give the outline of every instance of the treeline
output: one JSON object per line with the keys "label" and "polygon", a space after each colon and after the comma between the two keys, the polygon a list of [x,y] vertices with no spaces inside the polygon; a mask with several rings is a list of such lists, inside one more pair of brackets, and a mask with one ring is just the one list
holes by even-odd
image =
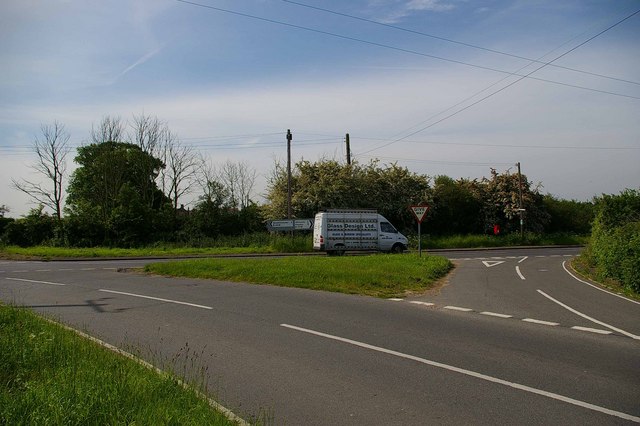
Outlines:
{"label": "treeline", "polygon": [[[287,218],[287,171],[282,165],[276,164],[269,179],[265,203],[260,205],[251,199],[256,173],[245,164],[228,162],[216,167],[179,141],[163,123],[154,118],[141,116],[128,123],[107,116],[91,134],[90,143],[77,149],[74,160],[78,166],[67,182],[63,179],[66,136],[62,125],[43,126],[44,139],[35,143],[40,162],[33,168],[44,171],[43,164],[56,165],[45,170],[58,170],[46,176],[51,182],[49,189],[22,181],[14,181],[15,186],[41,204],[24,217],[16,220],[4,218],[0,221],[2,243],[26,246],[42,244],[85,247],[98,245],[128,247],[170,242],[192,245],[207,245],[217,238],[266,231],[266,220]],[[412,233],[417,226],[408,206],[426,203],[431,207],[422,228],[424,234],[441,235],[493,233],[497,224],[502,234],[520,232],[520,208],[525,232],[589,234],[593,215],[593,203],[563,200],[539,193],[540,186],[511,171],[500,173],[492,169],[488,178],[453,180],[446,176],[431,177],[414,173],[396,164],[382,165],[378,162],[345,164],[332,160],[320,160],[316,162],[300,161],[293,169],[291,178],[292,194],[291,205],[293,217],[310,219],[320,210],[332,208],[375,208],[404,232]],[[196,196],[196,201],[188,210],[180,202],[188,192]],[[67,196],[64,205],[62,195],[63,181]]]}

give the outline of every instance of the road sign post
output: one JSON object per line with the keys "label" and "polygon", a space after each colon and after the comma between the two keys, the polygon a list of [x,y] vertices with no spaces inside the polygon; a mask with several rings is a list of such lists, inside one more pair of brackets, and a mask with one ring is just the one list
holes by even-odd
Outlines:
{"label": "road sign post", "polygon": [[422,248],[421,239],[421,224],[430,208],[428,205],[423,205],[419,206],[411,206],[411,210],[415,217],[417,221],[418,225],[418,239],[419,257],[421,257]]}

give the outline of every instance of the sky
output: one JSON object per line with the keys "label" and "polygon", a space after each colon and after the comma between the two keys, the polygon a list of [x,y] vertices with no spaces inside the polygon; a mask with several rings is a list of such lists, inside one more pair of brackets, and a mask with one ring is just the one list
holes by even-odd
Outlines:
{"label": "sky", "polygon": [[[349,132],[353,159],[363,164],[377,158],[381,165],[396,163],[422,175],[477,179],[490,175],[490,170],[515,172],[518,161],[530,182],[542,184],[540,191],[560,198],[587,201],[596,196],[640,188],[640,17],[638,0],[191,0],[3,0],[0,6],[0,204],[11,208],[8,216],[19,217],[34,207],[26,196],[12,187],[12,179],[43,180],[30,168],[37,161],[32,150],[34,139],[42,137],[41,126],[59,122],[65,126],[72,149],[89,143],[91,129],[108,116],[130,121],[136,116],[149,115],[164,121],[183,143],[202,153],[214,166],[241,161],[258,172],[253,199],[262,202],[274,164],[286,162],[286,131],[292,132],[292,161],[334,159],[346,163],[345,136]],[[74,150],[68,157],[68,171],[73,171]],[[199,195],[195,192],[183,201],[188,203]]]}

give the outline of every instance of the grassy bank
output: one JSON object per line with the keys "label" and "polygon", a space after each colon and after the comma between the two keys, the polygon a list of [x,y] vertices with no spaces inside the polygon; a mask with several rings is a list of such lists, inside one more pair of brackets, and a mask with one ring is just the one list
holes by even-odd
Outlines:
{"label": "grassy bank", "polygon": [[371,256],[323,257],[294,257],[271,259],[197,259],[146,265],[145,271],[162,275],[223,280],[275,285],[381,297],[394,297],[403,296],[410,292],[421,292],[431,287],[436,280],[446,275],[452,265],[446,258],[438,256],[396,255],[375,255]]}
{"label": "grassy bank", "polygon": [[14,425],[123,424],[155,425],[160,424],[201,424],[224,425],[234,424],[221,414],[215,411],[192,390],[185,389],[173,378],[168,375],[161,375],[135,362],[87,340],[68,330],[44,320],[27,310],[0,305],[0,424]]}

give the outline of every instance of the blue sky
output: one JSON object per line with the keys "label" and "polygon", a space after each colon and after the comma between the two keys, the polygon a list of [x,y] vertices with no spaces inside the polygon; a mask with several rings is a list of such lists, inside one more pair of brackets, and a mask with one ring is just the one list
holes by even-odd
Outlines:
{"label": "blue sky", "polygon": [[27,167],[35,160],[28,150],[42,125],[58,121],[66,126],[73,147],[87,142],[91,129],[105,116],[153,115],[166,122],[185,144],[193,145],[215,164],[243,161],[258,171],[255,198],[259,200],[275,161],[286,160],[286,129],[293,132],[293,160],[344,159],[344,133],[350,133],[353,156],[362,163],[378,157],[383,164],[395,161],[417,173],[473,178],[488,176],[490,168],[514,171],[518,161],[531,181],[543,183],[543,192],[569,199],[587,200],[597,195],[640,186],[640,13],[546,66],[522,80],[510,73],[526,75],[542,65],[521,58],[552,61],[640,8],[637,0],[578,0],[363,0],[341,1],[298,0],[304,5],[280,0],[193,0],[200,5],[173,0],[4,0],[0,5],[0,202],[10,207],[12,217],[26,213],[31,206],[23,195],[11,188],[11,179],[36,178]]}

